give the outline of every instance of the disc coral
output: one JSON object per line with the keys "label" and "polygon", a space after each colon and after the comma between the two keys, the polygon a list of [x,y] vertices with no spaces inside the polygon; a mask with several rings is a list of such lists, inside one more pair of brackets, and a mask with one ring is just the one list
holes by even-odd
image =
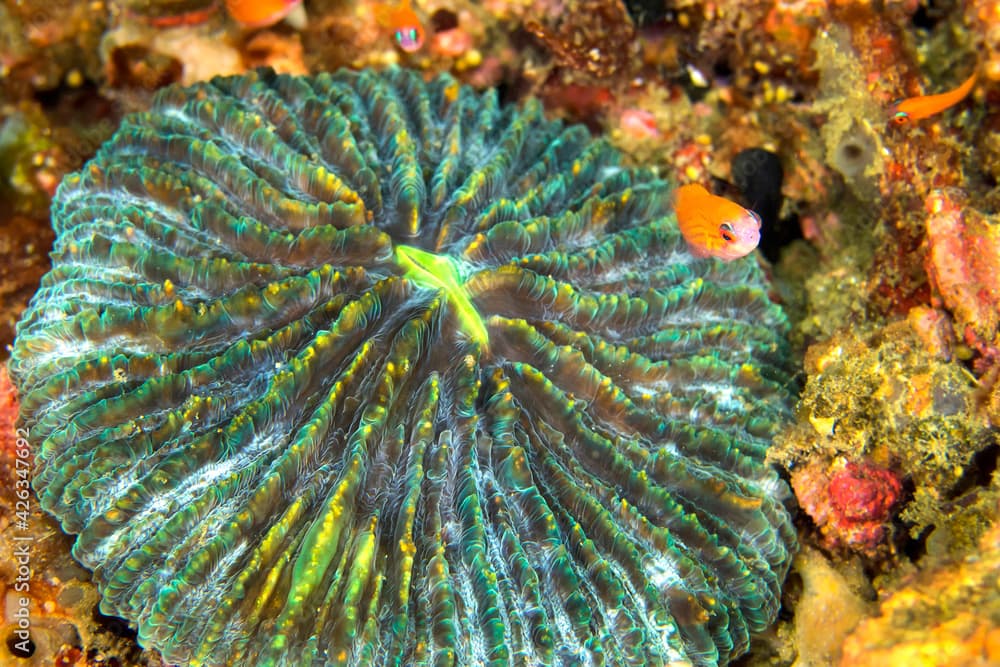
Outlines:
{"label": "disc coral", "polygon": [[65,179],[55,199],[53,266],[20,323],[10,368],[23,397],[21,416],[38,448],[35,484],[41,504],[77,536],[74,555],[94,572],[106,612],[134,621],[143,645],[157,647],[169,662],[213,665],[400,664],[716,664],[747,650],[748,636],[773,620],[795,537],[782,501],[786,487],[763,461],[771,435],[789,413],[784,316],[767,298],[760,271],[751,259],[728,264],[691,258],[669,212],[669,186],[649,172],[618,167],[618,153],[582,129],[546,120],[538,103],[501,108],[494,93],[480,95],[444,76],[426,84],[415,73],[393,70],[291,78],[264,71],[161,92],[149,112],[131,116],[84,170]]}

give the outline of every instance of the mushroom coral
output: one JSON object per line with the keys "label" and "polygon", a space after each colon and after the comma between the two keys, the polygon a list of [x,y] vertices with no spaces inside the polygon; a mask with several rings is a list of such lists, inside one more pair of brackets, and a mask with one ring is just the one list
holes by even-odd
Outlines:
{"label": "mushroom coral", "polygon": [[42,505],[75,537],[74,555],[95,574],[104,613],[126,617],[169,663],[272,665],[613,664],[724,663],[747,649],[750,634],[773,622],[796,536],[783,503],[787,487],[763,460],[771,437],[789,415],[792,383],[783,313],[768,298],[763,275],[753,258],[726,264],[689,255],[669,209],[669,185],[648,171],[619,167],[617,152],[582,128],[546,119],[538,102],[507,107],[444,76],[427,83],[416,73],[392,69],[299,77],[260,72],[160,91],[150,111],[130,116],[91,162],[63,182],[53,203],[54,263],[20,323],[9,368],[22,396],[21,418],[38,450],[34,485]]}

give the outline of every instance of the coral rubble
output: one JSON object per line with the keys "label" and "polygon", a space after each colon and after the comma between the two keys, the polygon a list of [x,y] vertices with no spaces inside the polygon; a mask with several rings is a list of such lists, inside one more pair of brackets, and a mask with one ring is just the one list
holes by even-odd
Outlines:
{"label": "coral rubble", "polygon": [[893,592],[880,602],[878,615],[862,622],[846,640],[840,665],[864,667],[911,667],[915,665],[947,665],[955,667],[984,667],[1000,663],[1000,587],[1000,523],[995,523],[982,537],[975,552],[963,559],[947,561],[934,568],[913,576],[900,589]]}
{"label": "coral rubble", "polygon": [[984,363],[991,365],[1000,361],[1000,218],[992,219],[966,203],[962,194],[953,190],[934,190],[926,200],[928,218],[926,223],[928,250],[926,257],[926,268],[934,296],[954,319],[954,327],[959,338],[980,352]]}
{"label": "coral rubble", "polygon": [[637,45],[634,26],[621,0],[579,0],[574,11],[563,14],[557,27],[549,28],[536,21],[528,21],[524,26],[545,43],[553,52],[556,59],[563,67],[601,79],[632,72],[636,63]]}
{"label": "coral rubble", "polygon": [[823,535],[827,546],[833,548],[844,546],[866,552],[872,553],[884,542],[891,511],[900,499],[902,487],[898,474],[865,461],[846,461],[842,459],[828,467],[817,461],[792,472],[792,483],[796,497],[803,509],[813,520]]}
{"label": "coral rubble", "polygon": [[[843,332],[811,348],[806,358],[807,382],[802,395],[800,422],[780,435],[773,455],[792,470],[792,479],[801,503],[817,522],[828,546],[845,546],[872,554],[888,536],[889,510],[895,506],[916,537],[932,527],[950,524],[949,513],[932,510],[942,498],[954,497],[966,469],[994,440],[987,419],[981,410],[976,385],[954,364],[931,354],[908,320],[865,336]],[[900,481],[905,477],[914,487],[912,500],[902,504]],[[834,485],[844,475],[855,482],[837,492]],[[847,507],[837,505],[845,490],[853,494]]]}
{"label": "coral rubble", "polygon": [[843,642],[871,612],[870,594],[865,579],[857,567],[841,564],[837,566],[826,556],[814,548],[805,548],[796,556],[792,572],[801,578],[802,583],[795,615],[791,645],[795,650],[795,667],[824,667],[837,663],[841,655]]}

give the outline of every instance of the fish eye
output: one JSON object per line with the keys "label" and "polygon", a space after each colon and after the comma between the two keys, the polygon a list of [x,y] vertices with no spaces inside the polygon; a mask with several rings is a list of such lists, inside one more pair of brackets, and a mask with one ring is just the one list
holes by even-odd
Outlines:
{"label": "fish eye", "polygon": [[908,121],[908,114],[904,111],[898,111],[892,116],[892,121],[897,124],[902,125]]}
{"label": "fish eye", "polygon": [[417,32],[415,28],[410,28],[409,33],[410,40],[414,42],[417,40]]}
{"label": "fish eye", "polygon": [[728,223],[722,223],[720,226],[721,237],[727,242],[731,242],[735,240],[735,232],[732,226]]}
{"label": "fish eye", "polygon": [[394,36],[397,42],[402,43],[404,38],[403,34],[401,30],[396,30]]}

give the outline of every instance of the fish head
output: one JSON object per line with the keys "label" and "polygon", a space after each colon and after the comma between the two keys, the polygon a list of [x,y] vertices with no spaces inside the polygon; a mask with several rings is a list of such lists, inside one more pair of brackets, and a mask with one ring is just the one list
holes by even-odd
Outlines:
{"label": "fish head", "polygon": [[720,222],[718,230],[718,243],[711,254],[726,261],[731,261],[747,255],[757,247],[760,241],[761,220],[755,212],[742,208],[742,213],[728,218]]}
{"label": "fish head", "polygon": [[901,108],[904,100],[897,100],[897,101],[889,107],[889,121],[894,124],[900,126],[905,125],[911,121],[910,114],[905,109]]}
{"label": "fish head", "polygon": [[417,23],[407,23],[409,24],[398,26],[394,31],[393,36],[398,46],[406,53],[414,53],[422,47],[424,40],[424,33],[422,27]]}

